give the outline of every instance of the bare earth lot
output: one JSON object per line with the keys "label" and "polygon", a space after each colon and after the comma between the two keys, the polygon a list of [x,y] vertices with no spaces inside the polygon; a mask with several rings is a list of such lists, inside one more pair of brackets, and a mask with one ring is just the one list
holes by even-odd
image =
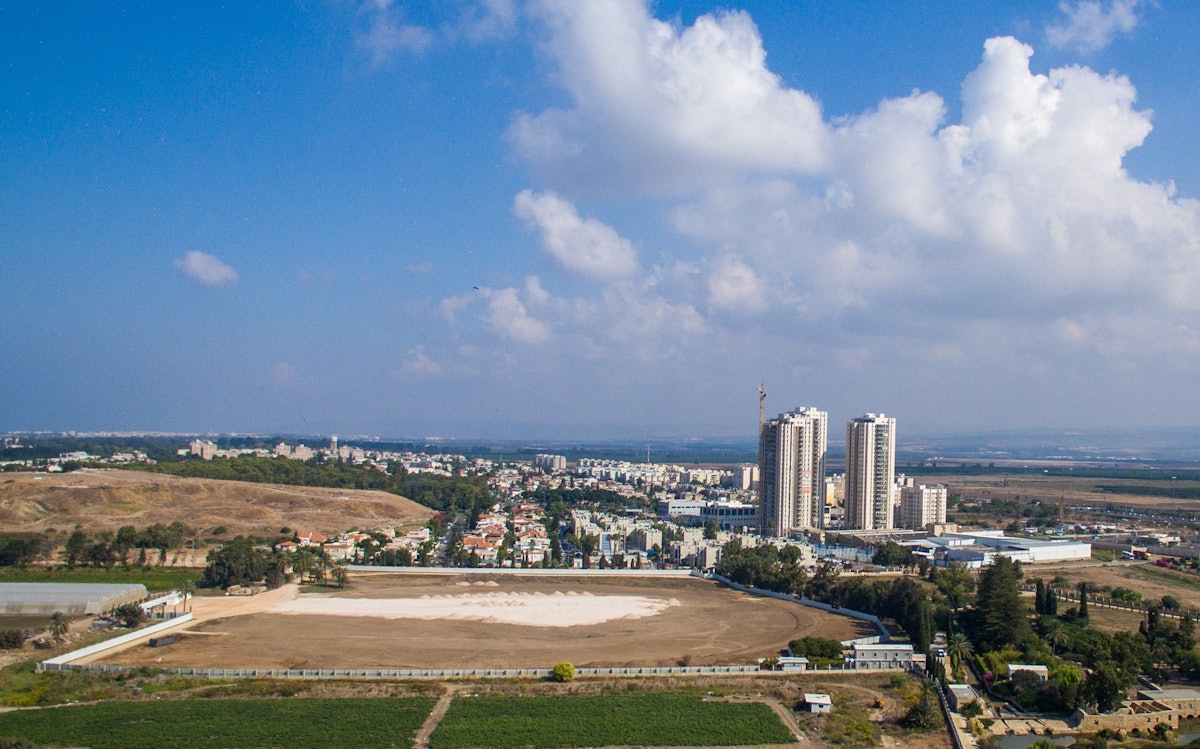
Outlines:
{"label": "bare earth lot", "polygon": [[41,532],[49,528],[61,531],[80,526],[90,531],[115,530],[123,525],[146,526],[180,521],[204,534],[219,526],[225,527],[230,538],[238,534],[276,534],[282,526],[328,534],[357,527],[371,529],[387,526],[402,528],[417,527],[433,515],[433,511],[405,498],[385,492],[266,484],[180,477],[138,471],[88,469],[66,474],[24,473],[5,474],[0,480],[0,526],[7,531]]}
{"label": "bare earth lot", "polygon": [[[774,654],[791,640],[805,635],[845,639],[872,633],[864,623],[778,600],[749,596],[704,580],[648,578],[559,578],[425,576],[357,573],[347,589],[301,594],[293,603],[331,599],[341,614],[279,613],[291,596],[267,594],[273,599],[258,607],[247,601],[229,602],[247,613],[202,621],[173,646],[158,648],[139,646],[105,657],[97,662],[170,667],[282,668],[535,668],[566,660],[578,666],[623,666],[741,664]],[[479,601],[531,601],[530,623],[497,623],[475,619],[419,619],[361,615],[372,604],[402,616],[406,599],[412,609],[427,613],[436,602],[447,616],[461,615],[472,604],[471,616],[479,616]],[[566,626],[552,620],[556,615],[579,616],[579,604],[601,610],[593,618],[625,614],[640,617]],[[554,604],[571,603],[570,609],[555,609]],[[629,608],[630,601],[643,601],[642,607]],[[355,599],[374,599],[364,606]]]}

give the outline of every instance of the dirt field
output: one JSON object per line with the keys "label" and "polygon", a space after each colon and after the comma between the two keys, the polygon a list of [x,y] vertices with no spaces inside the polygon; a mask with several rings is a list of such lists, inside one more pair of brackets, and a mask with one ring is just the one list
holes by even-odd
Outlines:
{"label": "dirt field", "polygon": [[5,474],[0,480],[0,524],[6,531],[41,532],[49,528],[65,532],[77,526],[93,531],[114,530],[126,524],[141,528],[157,523],[183,522],[204,535],[219,526],[225,527],[230,538],[238,534],[275,534],[282,527],[330,534],[353,528],[416,527],[433,515],[432,510],[400,496],[378,491],[348,490],[186,478],[135,471],[90,469],[66,474],[23,473]]}
{"label": "dirt field", "polygon": [[[1086,582],[1098,592],[1101,586],[1121,587],[1142,593],[1144,602],[1160,601],[1163,596],[1170,595],[1175,597],[1186,606],[1200,608],[1200,576],[1161,568],[1149,563],[1131,563],[1119,562],[1115,563],[1076,566],[1026,567],[1026,577],[1041,577],[1048,581],[1057,576],[1065,577],[1073,587],[1080,582]],[[1059,605],[1069,607],[1076,603],[1060,600]]]}
{"label": "dirt field", "polygon": [[97,662],[173,667],[318,668],[371,668],[546,667],[563,660],[579,666],[622,666],[740,664],[773,655],[790,640],[806,635],[845,639],[872,633],[864,623],[786,602],[742,594],[703,580],[648,578],[519,578],[495,575],[486,588],[459,583],[480,583],[479,577],[356,574],[351,585],[343,590],[301,594],[299,601],[318,596],[345,599],[349,608],[355,599],[415,599],[478,592],[551,596],[588,594],[600,606],[608,595],[653,598],[673,602],[655,614],[636,619],[617,619],[598,624],[564,627],[490,623],[476,620],[428,620],[349,616],[269,613],[261,610],[289,597],[281,594],[266,606],[255,606],[250,600],[234,602],[245,613],[209,619],[198,624],[177,644],[164,648],[134,647]]}

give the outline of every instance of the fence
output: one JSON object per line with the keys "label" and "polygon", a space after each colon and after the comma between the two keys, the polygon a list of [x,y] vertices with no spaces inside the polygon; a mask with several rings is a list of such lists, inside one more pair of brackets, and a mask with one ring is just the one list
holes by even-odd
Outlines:
{"label": "fence", "polygon": [[549,577],[570,576],[591,576],[658,577],[676,578],[692,576],[692,569],[674,569],[670,570],[648,569],[603,569],[549,568],[506,568],[422,567],[359,565],[348,565],[347,569],[354,572],[385,572],[424,575],[501,575]]}
{"label": "fence", "polygon": [[192,620],[193,616],[190,612],[169,620],[138,630],[40,662],[37,667],[39,671],[52,670],[63,670],[70,669],[71,662],[134,642],[140,639],[147,638],[161,632],[181,625]]}
{"label": "fence", "polygon": [[950,707],[948,699],[939,679],[933,677],[929,674],[914,669],[913,672],[930,683],[937,694],[940,706],[954,749],[967,749],[967,743],[974,747],[974,741],[965,742],[961,733],[954,721],[954,713]]}
{"label": "fence", "polygon": [[756,588],[737,583],[721,575],[714,573],[706,573],[704,577],[717,580],[734,589],[753,594],[793,602],[808,607],[819,609],[831,613],[865,621],[873,625],[880,634],[876,636],[872,636],[841,641],[845,646],[886,643],[890,641],[890,634],[879,618],[875,615],[850,609],[842,608],[804,597]]}
{"label": "fence", "polygon": [[[1153,607],[1141,603],[1133,603],[1105,596],[1089,590],[1087,595],[1088,605],[1146,613]],[[1158,607],[1160,616],[1181,619],[1185,617],[1200,618],[1200,611],[1193,609],[1170,609]],[[1079,596],[1076,591],[1053,588],[1047,588],[1054,591],[1056,598],[1072,601],[1079,601]],[[1021,590],[1027,593],[1036,593],[1036,587],[1022,585]]]}
{"label": "fence", "polygon": [[[152,667],[157,671],[179,675],[211,678],[349,679],[368,680],[430,680],[496,678],[551,678],[551,668],[404,669],[266,669],[230,668]],[[628,677],[731,675],[793,676],[799,672],[764,670],[757,665],[730,665],[726,666],[680,666],[575,668],[576,677]],[[40,670],[83,670],[117,673],[133,670],[137,667],[119,665],[52,663],[46,661],[39,665]],[[832,675],[859,675],[869,673],[891,673],[905,670],[905,666],[893,668],[856,669],[839,667],[811,668],[798,673]]]}
{"label": "fence", "polygon": [[[322,678],[389,679],[504,678],[547,678],[551,672],[550,668],[402,669],[289,669],[192,668],[173,667],[159,669],[164,672],[212,678],[255,677],[315,679]],[[532,570],[504,570],[505,574],[544,574],[551,571],[560,574],[614,573],[635,576],[647,573],[669,577],[697,577],[717,580],[737,590],[796,603],[871,622],[879,629],[882,635],[843,641],[843,645],[870,644],[889,641],[888,632],[876,616],[848,609],[841,609],[809,599],[741,585],[714,573],[701,573],[690,570],[651,571],[623,570]],[[110,672],[132,670],[128,665],[72,664],[77,660],[137,641],[191,621],[194,615],[187,613],[176,618],[40,662],[38,671],[49,671],[77,669]],[[577,676],[639,676],[796,673],[763,671],[756,665],[731,665],[727,666],[691,666],[576,668]],[[439,568],[392,568],[364,566],[363,571],[388,570],[414,570],[432,574],[451,574],[464,571]],[[806,672],[835,673],[841,672],[856,673],[897,671],[893,668],[859,669],[832,668],[809,668]],[[497,570],[471,570],[480,573],[495,573]]]}

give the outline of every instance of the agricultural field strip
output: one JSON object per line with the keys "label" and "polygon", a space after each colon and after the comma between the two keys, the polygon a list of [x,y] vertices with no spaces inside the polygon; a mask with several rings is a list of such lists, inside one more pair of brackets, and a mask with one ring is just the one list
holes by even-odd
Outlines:
{"label": "agricultural field strip", "polygon": [[394,698],[210,699],[94,703],[50,710],[21,710],[0,714],[0,737],[23,738],[44,744],[86,746],[95,749],[163,749],[191,747],[221,749],[232,746],[338,749],[366,746],[408,746],[433,707],[435,699],[422,697]]}
{"label": "agricultural field strip", "polygon": [[[407,745],[432,714],[436,702],[430,698],[398,698],[202,699],[146,702],[104,702],[52,710],[24,710],[0,714],[0,736],[61,744],[85,744],[97,749],[112,747],[213,747],[228,746],[333,747]],[[430,738],[430,747],[601,746],[605,745],[716,746],[791,744],[797,738],[767,703],[755,701],[735,702],[707,698],[695,693],[644,693],[597,696],[483,697],[457,696]],[[303,731],[291,731],[286,726],[303,726]]]}
{"label": "agricultural field strip", "polygon": [[567,697],[457,696],[430,738],[430,749],[454,749],[484,745],[491,747],[640,745],[647,746],[731,746],[793,743],[797,738],[763,702],[729,702],[687,693],[651,693]]}

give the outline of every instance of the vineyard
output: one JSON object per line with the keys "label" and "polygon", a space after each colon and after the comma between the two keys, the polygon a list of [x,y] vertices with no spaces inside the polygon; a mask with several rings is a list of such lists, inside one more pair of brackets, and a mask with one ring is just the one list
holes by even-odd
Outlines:
{"label": "vineyard", "polygon": [[263,747],[328,749],[370,747],[410,747],[416,732],[430,712],[435,701],[428,698],[410,697],[385,699],[354,698],[336,699],[283,699],[108,702],[48,710],[19,711],[0,714],[0,737],[25,739],[42,744],[90,747],[94,749],[140,749]]}
{"label": "vineyard", "polygon": [[456,698],[431,738],[430,749],[456,749],[468,747],[574,747],[619,745],[664,746],[726,746],[792,743],[795,739],[770,708],[761,703],[714,701],[693,693],[647,693],[598,696],[550,697],[494,696]]}

